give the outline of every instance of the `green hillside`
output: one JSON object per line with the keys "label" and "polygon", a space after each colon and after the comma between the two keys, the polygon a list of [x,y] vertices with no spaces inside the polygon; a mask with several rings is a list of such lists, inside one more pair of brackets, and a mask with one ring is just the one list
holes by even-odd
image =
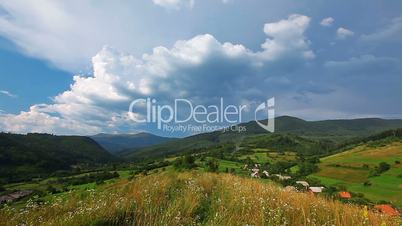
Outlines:
{"label": "green hillside", "polygon": [[[319,166],[320,171],[312,175],[326,185],[331,186],[345,187],[352,192],[361,193],[367,198],[374,201],[388,200],[397,205],[402,206],[402,137],[390,136],[383,139],[368,141],[340,153],[326,157],[321,159]],[[380,164],[384,165],[385,162],[390,168],[381,172],[380,168]]]}
{"label": "green hillside", "polygon": [[46,134],[30,134],[24,135],[4,133],[0,133],[0,176],[3,180],[10,181],[17,181],[21,179],[42,175],[46,175],[58,170],[70,170],[72,165],[82,164],[86,164],[90,165],[106,163],[115,160],[115,158],[90,138],[78,136],[57,136]]}
{"label": "green hillside", "polygon": [[291,149],[309,154],[328,154],[328,150],[334,150],[341,144],[353,138],[360,138],[375,134],[390,129],[402,128],[402,120],[391,120],[371,118],[363,119],[341,120],[307,121],[298,118],[287,116],[277,117],[275,122],[276,128],[275,134],[271,134],[259,127],[254,121],[242,124],[240,126],[246,126],[247,131],[243,133],[233,132],[225,132],[217,131],[209,133],[200,134],[184,138],[175,140],[165,143],[139,149],[127,150],[120,155],[130,159],[140,159],[152,157],[163,157],[176,154],[192,153],[202,151],[220,144],[231,143],[237,146],[242,145],[244,140],[253,139],[259,139],[258,143],[266,143],[265,148],[279,148],[279,151],[287,151],[287,149]]}
{"label": "green hillside", "polygon": [[[364,137],[376,134],[380,132],[393,129],[402,128],[402,119],[388,119],[372,118],[350,119],[327,120],[315,121],[307,121],[299,118],[287,116],[276,117],[275,124],[275,133],[288,133],[306,137],[330,139],[336,141],[344,141],[354,137]],[[262,129],[253,121],[241,125],[247,125],[247,130],[251,133],[263,133],[267,132]],[[266,119],[261,122],[266,124]]]}

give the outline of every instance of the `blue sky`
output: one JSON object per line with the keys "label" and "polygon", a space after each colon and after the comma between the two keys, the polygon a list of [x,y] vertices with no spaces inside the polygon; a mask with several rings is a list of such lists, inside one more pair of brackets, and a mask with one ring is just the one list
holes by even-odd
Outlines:
{"label": "blue sky", "polygon": [[[251,1],[233,0],[141,0],[132,3],[121,1],[44,1],[40,4],[32,1],[0,1],[0,130],[20,133],[33,132],[44,132],[60,134],[94,134],[99,132],[118,133],[146,131],[167,135],[155,129],[154,125],[134,123],[127,117],[127,109],[131,100],[148,96],[156,98],[162,103],[169,103],[176,98],[187,98],[198,104],[214,104],[221,97],[233,104],[246,104],[253,106],[270,97],[275,96],[277,114],[296,116],[311,120],[337,118],[377,117],[392,118],[402,118],[402,17],[400,1],[279,1],[255,0]],[[251,113],[246,116],[245,121],[253,119]]]}

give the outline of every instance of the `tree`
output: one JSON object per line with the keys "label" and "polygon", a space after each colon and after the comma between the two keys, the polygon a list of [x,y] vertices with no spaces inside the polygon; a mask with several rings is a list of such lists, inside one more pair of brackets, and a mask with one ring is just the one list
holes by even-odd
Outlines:
{"label": "tree", "polygon": [[197,165],[195,163],[195,157],[191,155],[186,155],[186,156],[178,158],[173,162],[173,165],[175,169],[191,169],[197,167]]}
{"label": "tree", "polygon": [[52,187],[54,186],[48,185],[46,189],[46,191],[52,194],[56,193],[57,192],[56,188]]}
{"label": "tree", "polygon": [[311,174],[318,171],[318,166],[310,162],[301,162],[303,163],[299,163],[299,169],[298,173],[299,175],[303,175],[303,176]]}
{"label": "tree", "polygon": [[382,173],[390,169],[390,165],[389,164],[385,162],[381,162],[380,164],[379,162],[378,172],[381,173]]}
{"label": "tree", "polygon": [[380,162],[382,163],[379,163],[378,167],[377,167],[373,170],[370,172],[370,176],[378,176],[382,173],[388,171],[391,167],[388,163],[384,162]]}
{"label": "tree", "polygon": [[184,163],[183,167],[187,169],[191,169],[196,167],[195,161],[195,157],[191,155],[186,155],[184,158],[183,164]]}
{"label": "tree", "polygon": [[219,168],[219,162],[215,159],[211,159],[213,158],[209,159],[206,163],[206,165],[207,171],[212,172],[217,172]]}

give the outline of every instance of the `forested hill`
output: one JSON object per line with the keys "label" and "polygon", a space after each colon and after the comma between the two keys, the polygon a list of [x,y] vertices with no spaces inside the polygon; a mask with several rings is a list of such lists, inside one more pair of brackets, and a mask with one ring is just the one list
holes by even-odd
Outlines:
{"label": "forested hill", "polygon": [[[275,133],[270,133],[261,128],[255,121],[240,124],[240,126],[245,126],[248,131],[240,133],[231,131],[225,133],[218,131],[200,134],[140,149],[127,150],[120,155],[126,158],[138,159],[184,153],[190,153],[208,148],[224,143],[233,143],[238,146],[241,146],[243,142],[248,140],[247,138],[258,136],[258,141],[271,142],[273,145],[268,148],[278,147],[277,141],[285,144],[290,147],[297,143],[303,143],[308,144],[303,152],[312,152],[309,147],[314,146],[321,150],[323,155],[328,149],[332,149],[343,143],[373,135],[385,131],[400,128],[402,128],[402,120],[398,119],[387,119],[371,118],[330,120],[316,121],[307,121],[299,118],[288,116],[282,116],[275,119]],[[267,120],[262,120],[262,124],[266,124]],[[313,154],[319,154],[314,149]]]}
{"label": "forested hill", "polygon": [[[275,118],[275,133],[288,133],[301,136],[316,138],[326,138],[338,141],[343,141],[355,137],[364,137],[376,134],[388,130],[402,128],[402,119],[392,119],[370,118],[348,119],[335,119],[331,120],[309,121],[294,117],[288,116],[283,116]],[[253,121],[247,123],[241,124],[247,127],[247,131],[250,133],[262,133],[266,132]],[[262,124],[266,124],[267,120],[262,120]]]}
{"label": "forested hill", "polygon": [[147,133],[141,132],[143,133],[131,134],[107,134],[101,133],[90,137],[94,140],[107,150],[112,153],[116,153],[128,149],[132,149],[141,148],[149,146],[163,143],[174,140],[176,138],[172,138],[157,136],[153,134]]}
{"label": "forested hill", "polygon": [[92,139],[87,137],[77,136],[58,136],[46,134],[29,134],[25,135],[5,133],[0,133],[0,177],[3,179],[9,179],[18,180],[18,177],[26,177],[47,174],[59,170],[70,170],[72,165],[82,164],[93,165],[106,163],[115,160],[115,157],[110,154]]}

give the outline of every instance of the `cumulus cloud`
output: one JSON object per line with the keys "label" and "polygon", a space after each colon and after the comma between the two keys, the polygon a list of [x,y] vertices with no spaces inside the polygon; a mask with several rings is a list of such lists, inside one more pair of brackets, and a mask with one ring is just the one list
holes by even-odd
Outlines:
{"label": "cumulus cloud", "polygon": [[339,28],[338,28],[336,33],[338,38],[341,39],[345,39],[349,37],[354,35],[354,32],[345,28],[341,27]]}
{"label": "cumulus cloud", "polygon": [[8,91],[4,90],[0,90],[0,94],[13,98],[16,98],[18,96]]}
{"label": "cumulus cloud", "polygon": [[332,25],[334,22],[335,21],[334,18],[330,17],[329,17],[322,19],[320,23],[320,25],[327,27],[333,26]]}
{"label": "cumulus cloud", "polygon": [[11,132],[25,133],[38,132],[44,132],[58,134],[92,134],[100,132],[99,128],[88,124],[82,124],[77,121],[66,118],[62,118],[43,112],[38,109],[38,105],[29,108],[31,109],[27,112],[22,112],[18,115],[8,114],[0,114],[0,124],[2,128],[2,131]]}
{"label": "cumulus cloud", "polygon": [[314,57],[314,53],[309,46],[309,41],[304,34],[310,22],[310,18],[303,15],[291,15],[287,19],[265,24],[264,31],[268,37],[262,45],[261,51],[253,51],[242,45],[228,42],[221,43],[213,36],[209,34],[199,35],[187,40],[179,40],[170,48],[160,46],[153,49],[152,53],[144,54],[141,58],[106,47],[92,58],[93,76],[87,77],[76,75],[70,89],[53,98],[54,104],[33,105],[29,111],[15,115],[9,114],[0,116],[0,125],[4,130],[16,132],[25,132],[30,131],[58,133],[62,134],[71,133],[87,134],[101,131],[116,132],[139,127],[129,120],[127,112],[129,104],[132,100],[149,96],[154,97],[160,101],[168,102],[176,98],[186,98],[201,104],[215,103],[221,96],[231,103],[248,103],[265,99],[276,90],[281,89],[281,79],[293,65],[301,65]]}
{"label": "cumulus cloud", "polygon": [[315,57],[314,53],[309,47],[309,41],[305,38],[304,33],[308,26],[310,22],[310,18],[306,16],[302,15],[295,14],[288,17],[290,18],[274,23],[269,23],[265,24],[264,28],[264,32],[271,38],[266,39],[265,43],[262,44],[262,47],[265,51],[261,54],[268,59],[273,59],[281,57],[288,55],[294,55],[295,52],[299,54],[299,57],[310,59]]}

